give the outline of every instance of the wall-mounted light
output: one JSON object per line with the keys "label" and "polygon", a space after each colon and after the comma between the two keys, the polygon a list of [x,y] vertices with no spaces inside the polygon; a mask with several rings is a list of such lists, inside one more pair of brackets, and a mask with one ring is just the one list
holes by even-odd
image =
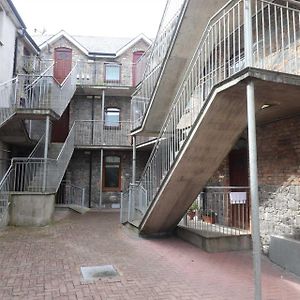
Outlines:
{"label": "wall-mounted light", "polygon": [[261,110],[263,110],[271,107],[273,105],[269,104],[264,104],[261,106]]}

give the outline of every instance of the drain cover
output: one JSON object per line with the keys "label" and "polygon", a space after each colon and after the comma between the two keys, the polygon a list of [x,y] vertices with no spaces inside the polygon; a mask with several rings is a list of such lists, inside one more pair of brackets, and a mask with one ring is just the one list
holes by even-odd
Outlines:
{"label": "drain cover", "polygon": [[83,267],[81,267],[81,273],[84,279],[84,280],[88,281],[93,280],[100,278],[107,277],[113,277],[119,275],[115,268],[111,265],[105,265],[101,266]]}

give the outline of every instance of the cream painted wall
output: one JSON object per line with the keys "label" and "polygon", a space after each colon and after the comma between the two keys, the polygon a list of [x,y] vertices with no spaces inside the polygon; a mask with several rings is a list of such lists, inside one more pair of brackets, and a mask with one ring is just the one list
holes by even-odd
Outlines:
{"label": "cream painted wall", "polygon": [[16,35],[16,27],[5,11],[0,9],[0,14],[3,14],[0,18],[2,21],[0,24],[1,28],[0,33],[0,41],[4,44],[0,46],[0,83],[4,82],[12,78],[13,73],[14,57],[14,50]]}

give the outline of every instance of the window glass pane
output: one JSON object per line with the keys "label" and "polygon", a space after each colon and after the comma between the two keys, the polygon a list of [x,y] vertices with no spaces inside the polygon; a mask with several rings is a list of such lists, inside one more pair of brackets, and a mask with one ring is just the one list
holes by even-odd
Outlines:
{"label": "window glass pane", "polygon": [[105,160],[104,173],[105,171],[104,178],[105,178],[104,183],[104,187],[107,188],[119,188],[120,184],[120,157],[116,156],[108,156],[104,158],[106,159]]}
{"label": "window glass pane", "polygon": [[106,166],[105,171],[106,172],[105,177],[105,187],[110,188],[115,188],[119,187],[119,167],[118,165],[116,166]]}
{"label": "window glass pane", "polygon": [[119,81],[120,79],[120,66],[118,65],[110,65],[110,64],[105,66],[106,68],[105,76],[106,76],[105,80],[108,81]]}
{"label": "window glass pane", "polygon": [[107,108],[105,114],[105,126],[117,127],[119,126],[120,116],[120,111],[119,109],[111,108]]}

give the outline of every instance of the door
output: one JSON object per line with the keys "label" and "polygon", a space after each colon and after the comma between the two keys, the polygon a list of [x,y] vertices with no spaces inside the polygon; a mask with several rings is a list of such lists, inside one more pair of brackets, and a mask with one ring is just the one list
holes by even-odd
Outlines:
{"label": "door", "polygon": [[143,75],[141,73],[145,70],[137,69],[137,63],[140,58],[144,53],[144,51],[136,51],[133,53],[133,57],[132,61],[133,65],[132,70],[132,85],[135,86],[137,85],[142,78],[139,78]]}
{"label": "door", "polygon": [[63,143],[67,137],[69,132],[69,105],[64,112],[59,120],[53,122],[52,127],[52,142],[54,142]]}
{"label": "door", "polygon": [[55,65],[54,66],[54,77],[60,84],[63,82],[70,72],[72,68],[72,49],[62,47],[55,49],[54,56]]}
{"label": "door", "polygon": [[[239,187],[248,187],[248,153],[246,148],[242,148],[244,149],[232,150],[229,155],[229,166],[230,186]],[[231,222],[231,226],[248,230],[250,226],[249,214],[250,204],[249,189],[232,189],[233,193],[246,193],[246,201],[234,201],[234,196],[231,196],[230,203],[229,208],[230,206]]]}

